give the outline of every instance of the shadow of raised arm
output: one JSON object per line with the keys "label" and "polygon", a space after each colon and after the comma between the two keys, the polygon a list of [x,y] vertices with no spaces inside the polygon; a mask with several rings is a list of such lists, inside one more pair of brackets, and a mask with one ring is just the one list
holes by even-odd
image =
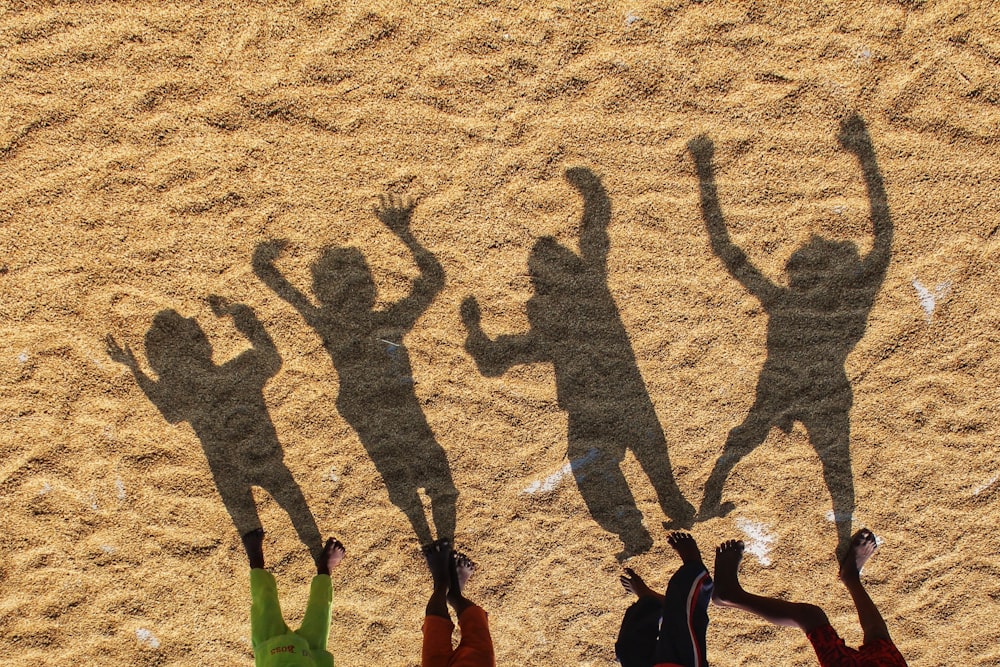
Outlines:
{"label": "shadow of raised arm", "polygon": [[530,330],[527,334],[517,335],[503,335],[494,340],[490,339],[483,330],[480,323],[481,317],[479,306],[475,298],[470,296],[463,301],[460,313],[467,332],[465,348],[475,362],[480,373],[487,377],[498,377],[515,365],[532,363],[547,360],[538,348],[537,338]]}
{"label": "shadow of raised arm", "polygon": [[781,289],[765,277],[747,258],[743,250],[730,239],[718,199],[713,166],[714,144],[710,139],[702,135],[691,140],[687,146],[694,159],[699,179],[701,211],[710,239],[712,250],[724,263],[729,273],[765,304],[772,302]]}
{"label": "shadow of raised arm", "polygon": [[154,380],[145,374],[140,367],[131,348],[127,343],[123,349],[110,334],[105,338],[107,353],[111,359],[126,366],[131,372],[141,390],[160,412],[167,421],[172,424],[178,423],[184,419],[181,413],[168,398],[167,393],[161,385],[161,381]]}
{"label": "shadow of raised arm", "polygon": [[566,171],[566,180],[579,191],[585,203],[580,226],[580,245],[581,257],[591,268],[606,274],[606,261],[610,243],[607,230],[610,221],[611,209],[610,200],[599,178],[587,168],[573,168]]}
{"label": "shadow of raised arm", "polygon": [[268,377],[274,376],[281,369],[282,359],[274,342],[253,310],[245,304],[232,304],[222,297],[212,295],[207,298],[215,316],[223,317],[231,314],[235,328],[250,340],[253,349],[245,351],[225,365],[240,367],[251,366]]}
{"label": "shadow of raised arm", "polygon": [[414,281],[410,294],[390,307],[386,312],[385,319],[392,326],[407,330],[412,328],[422,313],[427,309],[444,286],[444,274],[443,267],[433,254],[421,245],[413,235],[411,228],[411,216],[416,203],[389,196],[383,196],[374,211],[376,215],[389,229],[395,233],[411,252],[421,273]]}
{"label": "shadow of raised arm", "polygon": [[863,119],[856,115],[851,115],[842,122],[838,138],[841,145],[847,150],[855,154],[861,165],[868,195],[874,238],[872,250],[863,259],[863,271],[876,285],[880,284],[889,265],[893,232],[893,225],[890,214],[884,184],[877,162],[871,139]]}
{"label": "shadow of raised arm", "polygon": [[252,264],[254,272],[260,280],[280,297],[294,307],[310,325],[314,325],[318,310],[305,295],[291,284],[274,265],[274,262],[289,243],[285,240],[272,240],[258,244],[253,254]]}

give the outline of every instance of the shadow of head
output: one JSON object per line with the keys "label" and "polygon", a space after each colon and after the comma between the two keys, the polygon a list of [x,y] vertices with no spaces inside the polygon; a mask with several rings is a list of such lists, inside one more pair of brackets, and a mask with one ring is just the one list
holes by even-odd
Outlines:
{"label": "shadow of head", "polygon": [[601,183],[597,176],[589,169],[582,167],[575,167],[566,170],[565,177],[569,183],[582,192],[588,192],[597,190],[602,188]]}
{"label": "shadow of head", "polygon": [[376,297],[376,289],[371,271],[362,253],[357,248],[328,248],[311,267],[314,294],[322,305],[335,311],[369,311],[373,308]]}
{"label": "shadow of head", "polygon": [[151,367],[160,376],[181,371],[185,368],[204,368],[212,366],[212,347],[203,330],[194,318],[185,318],[171,308],[157,313],[150,328],[145,336],[146,355]]}
{"label": "shadow of head", "polygon": [[855,275],[861,266],[862,260],[856,245],[849,241],[832,241],[819,236],[813,235],[808,242],[793,253],[786,264],[786,269],[789,279],[789,285],[793,290],[804,291],[823,286],[847,276]]}
{"label": "shadow of head", "polygon": [[559,244],[553,237],[546,236],[538,239],[534,245],[528,259],[529,276],[535,293],[542,296],[562,294],[571,295],[575,290],[575,282],[585,268],[583,261],[573,252]]}

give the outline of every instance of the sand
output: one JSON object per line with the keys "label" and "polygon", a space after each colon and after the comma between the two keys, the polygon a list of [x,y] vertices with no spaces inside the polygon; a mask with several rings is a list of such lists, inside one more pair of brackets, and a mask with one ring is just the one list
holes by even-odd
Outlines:
{"label": "sand", "polygon": [[[239,494],[236,477],[213,478],[207,452],[222,459],[247,428],[261,437],[241,451],[279,491],[253,490],[288,621],[301,619],[313,563],[294,526],[340,537],[349,554],[335,575],[331,646],[339,664],[417,665],[428,581],[417,534],[388,491],[403,488],[417,450],[446,463],[408,483],[455,484],[455,542],[480,564],[467,593],[489,610],[500,665],[613,665],[613,642],[629,599],[617,580],[626,546],[614,529],[628,521],[635,548],[639,511],[653,546],[626,562],[660,588],[679,563],[665,542],[665,513],[652,486],[671,477],[696,509],[730,432],[749,416],[766,358],[784,358],[811,388],[804,418],[787,420],[732,469],[720,492],[733,511],[687,523],[707,555],[723,538],[745,538],[744,583],[755,592],[820,603],[850,645],[861,641],[851,602],[835,577],[838,532],[870,526],[883,542],[864,577],[910,665],[1000,664],[1000,566],[998,562],[1000,267],[1000,13],[987,2],[784,3],[638,2],[632,3],[249,3],[8,3],[0,14],[3,83],[0,89],[0,388],[0,660],[5,665],[250,665],[248,574],[237,528],[255,519],[227,511],[219,490]],[[886,270],[873,278],[872,297],[785,315],[800,323],[767,337],[775,313],[734,277],[710,243],[690,141],[702,135],[713,143],[716,191],[729,236],[774,290],[789,290],[788,260],[819,237],[866,257],[876,246],[864,171],[837,135],[854,113],[868,129],[892,224]],[[273,267],[303,294],[300,309],[317,308],[310,270],[329,248],[353,247],[366,260],[382,312],[421,288],[396,321],[358,328],[359,364],[335,366],[317,329],[253,272],[254,249],[275,238],[288,240]],[[730,609],[714,609],[708,655],[718,665],[815,665],[804,636]],[[227,376],[214,385],[168,337],[158,343],[174,373],[163,412],[108,351],[105,337],[130,348],[150,381],[162,380],[143,340],[159,313],[196,321]],[[497,335],[542,333],[545,351],[498,359],[487,378],[468,351],[460,305],[472,295],[479,305],[486,366]],[[614,463],[579,455],[632,436],[664,454],[648,475],[632,448],[620,464],[635,506],[597,507],[620,492]],[[274,349],[258,355],[232,316],[212,313],[210,294],[249,307]],[[848,436],[850,465],[825,482],[813,435]],[[409,227],[431,272],[373,210],[413,201]],[[551,268],[563,262],[555,296],[541,297],[528,265],[542,236]],[[370,457],[358,427],[384,430],[392,443]],[[288,513],[273,497],[298,487],[306,507]],[[825,344],[847,358],[820,368],[807,363]],[[566,172],[591,179],[589,213]],[[606,246],[599,229],[581,242],[581,222],[604,218]]]}

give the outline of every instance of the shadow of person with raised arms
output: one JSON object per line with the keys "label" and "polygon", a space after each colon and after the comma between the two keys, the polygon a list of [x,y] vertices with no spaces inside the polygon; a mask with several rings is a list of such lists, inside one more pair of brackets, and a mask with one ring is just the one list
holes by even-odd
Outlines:
{"label": "shadow of person with raised arms", "polygon": [[893,229],[883,183],[871,141],[862,119],[854,115],[842,122],[838,141],[858,158],[866,184],[874,236],[873,249],[862,258],[854,242],[829,240],[815,235],[787,261],[788,288],[775,285],[748,260],[744,252],[730,240],[718,200],[713,165],[714,144],[704,136],[688,143],[699,175],[702,212],[714,252],[724,262],[731,275],[760,300],[769,317],[767,332],[767,357],[758,380],[755,402],[742,424],[732,429],[707,483],[698,517],[704,519],[731,511],[731,503],[721,504],[722,487],[734,466],[764,441],[774,425],[789,433],[794,422],[802,422],[821,461],[825,483],[831,495],[840,548],[849,546],[855,501],[850,454],[850,410],[854,397],[845,369],[846,358],[867,329],[867,319],[889,264]]}
{"label": "shadow of person with raised arms", "polygon": [[236,328],[250,340],[253,347],[220,366],[212,362],[212,346],[195,318],[185,318],[172,309],[158,312],[145,338],[147,360],[159,379],[154,381],[142,371],[130,347],[121,348],[109,334],[107,340],[108,354],[113,360],[128,366],[142,390],[170,424],[188,421],[200,440],[217,488],[227,510],[241,536],[262,527],[250,487],[257,486],[267,491],[288,514],[301,540],[316,558],[323,550],[323,542],[315,520],[300,489],[283,460],[283,452],[264,400],[263,387],[280,369],[282,361],[275,345],[251,308],[242,304],[230,304],[219,296],[210,296],[209,302],[216,316],[231,315]]}
{"label": "shadow of person with raised arms", "polygon": [[655,488],[661,508],[676,527],[690,524],[695,509],[685,500],[673,476],[664,434],[636,363],[631,343],[607,284],[607,256],[610,244],[607,232],[611,211],[610,201],[599,179],[588,169],[576,168],[566,171],[566,179],[580,192],[584,201],[578,255],[550,237],[538,238],[527,261],[533,292],[525,307],[531,330],[520,335],[502,335],[492,341],[481,328],[478,302],[471,296],[462,303],[461,314],[468,333],[465,347],[485,376],[497,377],[516,364],[551,362],[554,367],[559,405],[568,413],[568,455],[575,480],[591,514],[603,529],[618,535],[625,546],[620,559],[648,550],[653,543],[619,465],[629,447]]}
{"label": "shadow of person with raised arms", "polygon": [[336,405],[341,415],[354,429],[385,482],[390,499],[405,513],[422,545],[434,541],[417,490],[423,487],[431,501],[432,517],[438,538],[452,538],[455,532],[457,495],[446,456],[429,426],[416,395],[410,361],[402,340],[444,286],[444,272],[438,260],[415,239],[410,228],[413,205],[385,198],[375,212],[378,218],[403,241],[412,253],[420,271],[408,296],[384,310],[375,310],[376,288],[371,272],[361,252],[355,248],[327,248],[311,267],[317,307],[273,266],[287,242],[279,240],[260,244],[255,251],[252,265],[257,276],[280,297],[292,305],[321,338],[339,376],[340,385]]}

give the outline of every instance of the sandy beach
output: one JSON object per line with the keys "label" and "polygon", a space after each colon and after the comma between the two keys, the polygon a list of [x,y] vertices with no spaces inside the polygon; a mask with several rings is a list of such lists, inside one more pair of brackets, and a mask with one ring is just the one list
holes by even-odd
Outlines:
{"label": "sandy beach", "polygon": [[[820,604],[850,646],[862,642],[855,611],[837,576],[836,548],[865,525],[881,540],[863,578],[910,666],[1000,665],[1000,418],[1000,8],[976,2],[589,2],[317,2],[14,2],[0,9],[0,295],[0,661],[5,665],[251,665],[249,575],[239,533],[260,524],[289,625],[302,619],[319,536],[337,535],[348,555],[335,574],[330,648],[339,665],[417,666],[430,581],[419,545],[444,531],[479,564],[467,594],[488,611],[499,665],[613,667],[615,636],[630,598],[617,581],[624,563],[661,589],[680,562],[665,541],[671,526],[691,530],[707,560],[725,538],[747,541],[742,580],[757,593]],[[805,636],[732,609],[712,608],[708,659],[719,667],[818,664]]]}

